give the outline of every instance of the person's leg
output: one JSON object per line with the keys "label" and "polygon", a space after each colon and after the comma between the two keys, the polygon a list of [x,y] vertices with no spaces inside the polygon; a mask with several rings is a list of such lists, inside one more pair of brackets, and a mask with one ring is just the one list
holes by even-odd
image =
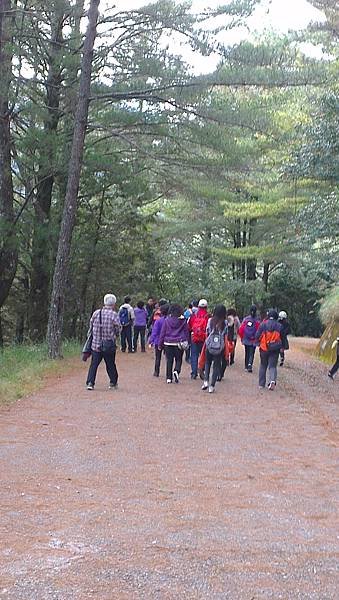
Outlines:
{"label": "person's leg", "polygon": [[259,379],[259,386],[264,388],[265,386],[266,388],[266,375],[268,364],[268,353],[261,350],[260,351],[260,358]]}
{"label": "person's leg", "polygon": [[180,374],[182,366],[183,354],[184,351],[181,349],[177,347],[173,347],[175,348],[174,357],[175,355],[175,371],[177,371],[178,375]]}
{"label": "person's leg", "polygon": [[335,374],[336,374],[339,369],[339,358],[337,358],[336,362],[332,367],[329,372],[329,375],[333,378]]}
{"label": "person's leg", "polygon": [[213,367],[211,385],[214,388],[218,379],[218,377],[220,381],[222,358],[223,354],[220,354],[213,357]]}
{"label": "person's leg", "polygon": [[205,384],[209,382],[211,366],[213,361],[213,356],[206,350],[205,370],[204,377],[204,385],[206,388]]}
{"label": "person's leg", "polygon": [[121,332],[121,348],[122,352],[125,352],[126,350],[126,327],[123,326]]}
{"label": "person's leg", "polygon": [[244,346],[245,350],[245,367],[246,371],[248,369],[249,357],[249,350],[250,346],[246,345]]}
{"label": "person's leg", "polygon": [[197,377],[198,364],[199,350],[199,345],[196,343],[192,342],[191,351],[191,373],[192,377]]}
{"label": "person's leg", "polygon": [[156,346],[155,351],[155,357],[154,374],[157,376],[159,376],[160,370],[161,360],[162,350],[159,350]]}
{"label": "person's leg", "polygon": [[133,350],[132,343],[132,326],[131,324],[126,327],[126,336],[128,347],[128,351],[130,354]]}
{"label": "person's leg", "polygon": [[285,352],[283,348],[281,348],[280,353],[280,366],[283,366],[285,358]]}
{"label": "person's leg", "polygon": [[138,341],[139,333],[140,330],[138,326],[136,326],[134,327],[133,340],[133,351],[136,352],[137,350],[137,345]]}
{"label": "person's leg", "polygon": [[253,367],[255,350],[255,346],[251,346],[248,346],[248,367],[247,367],[249,372],[252,372]]}
{"label": "person's leg", "polygon": [[146,328],[145,326],[141,326],[140,329],[140,335],[141,351],[144,352],[146,351],[146,345],[145,341],[146,335]]}
{"label": "person's leg", "polygon": [[91,363],[89,369],[87,377],[86,385],[91,384],[94,386],[95,384],[96,375],[98,367],[103,357],[102,353],[100,352],[92,351]]}
{"label": "person's leg", "polygon": [[166,367],[166,379],[172,381],[173,377],[173,370],[174,354],[175,346],[166,346],[166,362],[167,360]]}
{"label": "person's leg", "polygon": [[279,352],[270,352],[268,357],[268,361],[269,377],[270,383],[272,382],[276,383],[277,379],[277,367],[279,356]]}
{"label": "person's leg", "polygon": [[226,369],[227,367],[227,363],[224,354],[222,354],[221,358],[220,371],[220,375],[219,375],[217,380],[220,381],[222,380],[225,374]]}
{"label": "person's leg", "polygon": [[103,357],[105,362],[107,374],[108,374],[111,386],[112,385],[117,385],[118,379],[118,374],[116,366],[115,357],[116,359],[116,352],[114,349],[114,352],[106,353],[104,353]]}
{"label": "person's leg", "polygon": [[235,361],[235,352],[237,341],[238,340],[234,340],[234,347],[233,351],[230,356],[230,365],[233,365]]}

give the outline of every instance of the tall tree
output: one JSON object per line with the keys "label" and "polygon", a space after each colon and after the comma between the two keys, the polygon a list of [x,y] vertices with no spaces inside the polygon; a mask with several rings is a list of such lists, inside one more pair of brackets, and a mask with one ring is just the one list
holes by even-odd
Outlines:
{"label": "tall tree", "polygon": [[[17,247],[17,236],[15,230],[14,198],[11,165],[11,139],[10,126],[11,112],[9,99],[12,74],[12,60],[13,56],[12,41],[12,34],[14,15],[11,0],[0,0],[0,232],[2,240],[0,251],[0,311],[8,295],[16,272],[18,256]],[[1,314],[0,316],[0,345],[2,345]]]}
{"label": "tall tree", "polygon": [[87,124],[91,82],[94,43],[96,36],[100,0],[91,0],[88,15],[88,25],[85,38],[81,69],[78,100],[75,121],[70,164],[66,194],[60,232],[53,282],[47,335],[49,354],[50,358],[57,358],[61,356],[61,339],[63,327],[64,306],[65,294],[68,273],[72,236],[76,217],[77,201],[82,164],[84,145]]}

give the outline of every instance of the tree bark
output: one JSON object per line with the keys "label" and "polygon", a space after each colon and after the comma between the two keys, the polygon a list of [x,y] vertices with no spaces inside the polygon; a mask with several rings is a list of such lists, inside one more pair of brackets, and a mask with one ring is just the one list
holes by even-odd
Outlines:
{"label": "tree bark", "polygon": [[[12,74],[12,22],[13,18],[11,0],[0,0],[0,235],[2,239],[0,250],[0,311],[9,294],[16,271],[18,258],[17,243],[17,237],[13,226],[15,217],[14,212],[14,198],[11,165],[11,143],[9,97]],[[2,343],[2,336],[0,336],[0,346]]]}
{"label": "tree bark", "polygon": [[63,326],[64,304],[67,278],[69,266],[71,244],[76,214],[78,193],[88,115],[94,43],[95,43],[98,14],[99,0],[91,0],[88,15],[88,26],[85,37],[77,107],[76,113],[69,172],[60,234],[54,274],[47,335],[49,355],[53,359],[61,356],[61,341]]}
{"label": "tree bark", "polygon": [[34,226],[32,244],[31,273],[29,300],[29,328],[31,340],[40,341],[45,338],[48,318],[48,305],[50,274],[50,254],[49,249],[50,213],[54,180],[54,172],[56,148],[55,136],[60,118],[59,108],[62,77],[62,66],[61,62],[63,46],[63,35],[64,13],[65,7],[61,6],[59,11],[55,14],[51,24],[51,37],[50,50],[48,54],[49,66],[46,84],[46,96],[45,107],[47,114],[44,123],[44,129],[46,146],[42,149],[37,178],[39,183],[37,189],[34,207]]}

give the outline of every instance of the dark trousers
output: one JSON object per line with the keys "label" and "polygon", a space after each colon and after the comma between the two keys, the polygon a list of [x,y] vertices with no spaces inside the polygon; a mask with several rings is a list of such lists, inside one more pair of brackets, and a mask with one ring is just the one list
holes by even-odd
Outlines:
{"label": "dark trousers", "polygon": [[139,336],[140,334],[140,339],[141,349],[144,353],[145,351],[145,342],[146,330],[146,326],[134,326],[133,344],[133,348],[136,353],[137,349],[137,345]]}
{"label": "dark trousers", "polygon": [[128,352],[132,352],[132,325],[130,324],[122,327],[121,336],[121,347],[122,353],[126,351],[127,344],[128,346]]}
{"label": "dark trousers", "polygon": [[337,357],[337,359],[333,366],[332,367],[330,371],[330,373],[333,377],[336,374],[339,369],[339,357]]}
{"label": "dark trousers", "polygon": [[86,384],[90,383],[94,385],[95,383],[97,371],[100,362],[104,359],[108,376],[111,384],[116,385],[118,381],[118,374],[115,362],[116,351],[108,353],[92,351],[92,355],[91,362],[88,373]]}
{"label": "dark trousers", "polygon": [[245,369],[248,369],[253,367],[255,353],[256,347],[251,345],[245,345]]}
{"label": "dark trousers", "polygon": [[233,365],[235,361],[235,352],[237,341],[238,340],[234,340],[234,346],[233,351],[230,355],[230,365]]}
{"label": "dark trousers", "polygon": [[277,382],[277,367],[279,356],[279,351],[273,352],[265,352],[260,349],[260,358],[259,381],[259,386],[264,387],[266,386],[266,378],[267,368],[269,371],[269,381],[272,382],[272,381]]}
{"label": "dark trousers", "polygon": [[174,365],[174,369],[180,374],[181,370],[183,355],[183,351],[177,346],[165,346],[166,358],[167,363],[166,366],[166,378],[172,380],[173,376],[173,363]]}
{"label": "dark trousers", "polygon": [[281,348],[279,353],[280,357],[280,366],[283,366],[285,358],[285,352],[284,348]]}
{"label": "dark trousers", "polygon": [[161,363],[162,352],[163,351],[158,349],[160,348],[155,347],[155,358],[154,373],[158,376],[159,376]]}
{"label": "dark trousers", "polygon": [[205,374],[205,378],[204,376],[205,381],[209,381],[210,375],[210,370],[213,363],[213,369],[212,373],[211,386],[215,387],[217,379],[221,377],[222,364],[223,352],[217,355],[213,355],[206,351]]}
{"label": "dark trousers", "polygon": [[192,376],[196,377],[198,372],[198,359],[203,347],[203,342],[198,342],[196,343],[192,342],[191,347],[191,372]]}

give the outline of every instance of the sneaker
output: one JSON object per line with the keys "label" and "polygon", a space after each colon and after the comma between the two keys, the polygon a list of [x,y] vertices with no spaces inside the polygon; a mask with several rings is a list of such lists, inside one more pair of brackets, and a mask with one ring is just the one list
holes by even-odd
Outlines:
{"label": "sneaker", "polygon": [[171,384],[172,382],[172,380],[171,379],[167,379],[166,382],[167,384]]}
{"label": "sneaker", "polygon": [[252,365],[248,365],[247,371],[248,373],[252,373],[253,372]]}
{"label": "sneaker", "polygon": [[191,379],[194,380],[198,379],[197,378],[197,374],[193,374],[192,372],[191,377]]}
{"label": "sneaker", "polygon": [[90,383],[88,383],[87,386],[87,390],[94,390],[94,384]]}
{"label": "sneaker", "polygon": [[209,386],[208,381],[204,381],[202,387],[200,388],[204,391],[207,390]]}
{"label": "sneaker", "polygon": [[276,387],[276,383],[275,381],[271,381],[268,385],[268,389],[272,391],[274,391],[275,387]]}
{"label": "sneaker", "polygon": [[284,363],[284,361],[280,361],[279,366],[282,367],[283,367]]}
{"label": "sneaker", "polygon": [[154,370],[153,376],[155,377],[159,377],[159,373],[155,371]]}
{"label": "sneaker", "polygon": [[115,384],[111,383],[110,382],[109,389],[117,389],[118,387],[118,383]]}
{"label": "sneaker", "polygon": [[215,391],[215,387],[213,386],[209,386],[208,391],[208,393],[214,393]]}
{"label": "sneaker", "polygon": [[179,373],[175,370],[174,369],[173,375],[175,383],[179,383]]}
{"label": "sneaker", "polygon": [[334,378],[331,372],[328,372],[328,377],[332,380],[334,380]]}

